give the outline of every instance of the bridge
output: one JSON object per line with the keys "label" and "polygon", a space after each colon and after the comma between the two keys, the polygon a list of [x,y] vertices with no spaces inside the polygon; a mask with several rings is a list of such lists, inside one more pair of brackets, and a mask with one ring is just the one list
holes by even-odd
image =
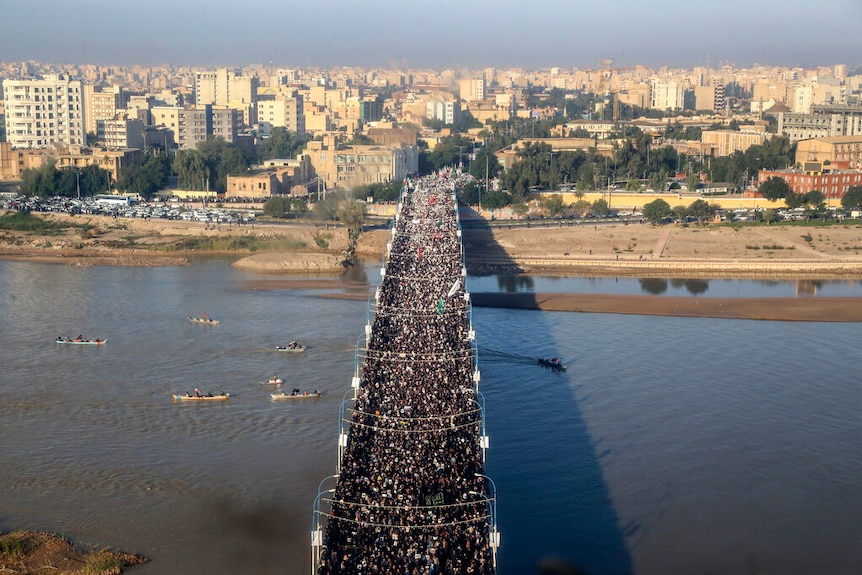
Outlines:
{"label": "bridge", "polygon": [[340,409],[336,474],[321,480],[313,511],[311,539],[312,575],[433,573],[438,574],[494,574],[500,537],[496,523],[496,486],[485,473],[485,453],[488,445],[469,292],[465,289],[466,271],[455,192],[471,178],[453,171],[404,182],[390,234],[378,288],[369,302],[368,322],[357,344],[355,373]]}

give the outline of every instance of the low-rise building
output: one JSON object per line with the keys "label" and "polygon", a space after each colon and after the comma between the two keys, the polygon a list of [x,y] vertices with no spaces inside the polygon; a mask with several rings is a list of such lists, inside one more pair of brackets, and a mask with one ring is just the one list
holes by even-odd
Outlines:
{"label": "low-rise building", "polygon": [[701,134],[701,143],[711,146],[713,156],[716,157],[730,155],[737,151],[743,152],[753,145],[762,145],[767,139],[769,135],[762,129],[753,129],[751,130],[703,130]]}
{"label": "low-rise building", "polygon": [[819,172],[807,172],[799,170],[760,170],[758,174],[758,184],[762,183],[771,177],[776,177],[784,179],[793,191],[798,194],[806,194],[815,190],[821,192],[827,200],[843,198],[850,186],[862,186],[862,170],[839,170]]}
{"label": "low-rise building", "polygon": [[419,152],[418,147],[403,144],[396,146],[362,145],[349,146],[337,144],[334,135],[327,135],[320,141],[309,142],[303,155],[307,156],[314,170],[325,189],[351,189],[356,186],[387,182],[394,179],[399,180],[411,173],[418,171],[418,162]]}
{"label": "low-rise building", "polygon": [[795,160],[796,165],[803,167],[808,164],[830,165],[853,169],[862,169],[862,134],[858,135],[815,138],[799,141],[797,145]]}

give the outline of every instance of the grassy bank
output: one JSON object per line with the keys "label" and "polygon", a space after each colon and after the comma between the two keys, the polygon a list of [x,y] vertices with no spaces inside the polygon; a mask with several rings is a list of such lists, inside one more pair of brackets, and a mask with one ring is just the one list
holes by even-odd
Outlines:
{"label": "grassy bank", "polygon": [[140,555],[105,549],[84,548],[73,544],[65,538],[45,533],[26,531],[15,531],[0,535],[0,571],[24,575],[49,572],[59,575],[112,575],[124,572],[127,568],[148,562],[146,558]]}

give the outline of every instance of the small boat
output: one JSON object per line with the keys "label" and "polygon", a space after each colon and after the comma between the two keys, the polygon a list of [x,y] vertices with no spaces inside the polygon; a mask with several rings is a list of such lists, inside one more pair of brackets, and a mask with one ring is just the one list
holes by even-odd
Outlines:
{"label": "small boat", "polygon": [[174,401],[224,401],[231,397],[229,393],[221,392],[217,394],[209,393],[205,394],[196,392],[195,394],[189,393],[185,395],[173,395]]}
{"label": "small boat", "polygon": [[555,370],[566,370],[566,365],[562,364],[558,358],[553,358],[549,359],[545,358],[537,358],[537,363],[542,366]]}
{"label": "small boat", "polygon": [[267,384],[272,385],[281,385],[285,382],[280,378],[279,379],[276,375],[267,381]]}
{"label": "small boat", "polygon": [[198,323],[208,325],[218,325],[220,322],[217,320],[207,317],[198,317],[188,316],[188,320],[193,323]]}
{"label": "small boat", "polygon": [[321,394],[316,390],[312,392],[304,391],[300,392],[298,389],[294,389],[289,395],[283,391],[279,393],[272,393],[270,394],[273,400],[301,399],[314,398],[318,398]]}
{"label": "small boat", "polygon": [[276,346],[276,351],[294,353],[298,353],[306,351],[306,346],[297,345],[293,346],[287,345],[289,346]]}
{"label": "small boat", "polygon": [[84,339],[74,338],[76,339],[68,338],[57,338],[54,343],[61,344],[88,345],[102,345],[106,343],[107,339]]}

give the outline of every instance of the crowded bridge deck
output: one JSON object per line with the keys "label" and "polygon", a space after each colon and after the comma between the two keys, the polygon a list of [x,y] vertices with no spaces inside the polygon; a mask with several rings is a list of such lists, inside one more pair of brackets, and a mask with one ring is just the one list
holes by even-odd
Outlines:
{"label": "crowded bridge deck", "polygon": [[356,373],[340,412],[337,474],[322,480],[315,503],[312,531],[312,573],[320,575],[365,573],[494,574],[499,536],[496,527],[496,495],[493,482],[485,473],[486,433],[469,293],[465,289],[466,273],[455,192],[471,177],[450,170],[428,177],[404,182],[388,244],[379,286],[369,304],[369,321],[357,347]]}

